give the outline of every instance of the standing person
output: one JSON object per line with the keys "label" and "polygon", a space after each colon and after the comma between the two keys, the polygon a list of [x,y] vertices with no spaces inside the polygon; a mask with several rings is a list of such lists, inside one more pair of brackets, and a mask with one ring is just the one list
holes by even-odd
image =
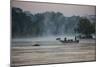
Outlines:
{"label": "standing person", "polygon": [[75,42],[77,39],[75,35],[75,37]]}
{"label": "standing person", "polygon": [[66,36],[64,39],[65,43],[67,40]]}

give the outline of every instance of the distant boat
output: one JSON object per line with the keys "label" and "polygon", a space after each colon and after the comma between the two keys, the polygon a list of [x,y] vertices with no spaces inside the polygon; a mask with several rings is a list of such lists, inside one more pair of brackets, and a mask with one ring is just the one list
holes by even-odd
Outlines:
{"label": "distant boat", "polygon": [[79,43],[79,40],[75,40],[74,42],[71,38],[71,40],[63,41],[65,40],[59,40],[60,42],[65,43]]}
{"label": "distant boat", "polygon": [[55,39],[63,43],[79,43],[79,39],[78,41],[75,36],[75,40],[71,39],[69,39],[67,40],[65,36],[64,40],[61,40],[61,38],[57,38]]}

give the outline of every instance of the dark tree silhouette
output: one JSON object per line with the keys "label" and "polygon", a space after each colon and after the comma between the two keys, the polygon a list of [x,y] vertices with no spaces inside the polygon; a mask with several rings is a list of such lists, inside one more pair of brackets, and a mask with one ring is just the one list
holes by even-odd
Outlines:
{"label": "dark tree silhouette", "polygon": [[95,23],[91,23],[87,18],[80,18],[77,29],[74,30],[77,31],[77,32],[82,34],[86,36],[86,37],[90,37],[91,35],[91,34],[95,33]]}

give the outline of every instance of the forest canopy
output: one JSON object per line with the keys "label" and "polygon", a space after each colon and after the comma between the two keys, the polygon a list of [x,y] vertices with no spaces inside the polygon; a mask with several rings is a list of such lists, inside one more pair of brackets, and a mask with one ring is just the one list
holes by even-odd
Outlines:
{"label": "forest canopy", "polygon": [[[33,36],[34,37],[41,36],[56,35],[60,35],[74,33],[81,33],[87,35],[87,34],[89,35],[95,33],[95,23],[97,22],[94,22],[95,20],[92,22],[87,18],[86,17],[84,18],[79,16],[75,16],[67,17],[62,14],[63,13],[57,12],[48,12],[33,14],[28,11],[24,11],[20,8],[14,7],[12,7],[12,37],[29,37]],[[76,28],[76,32],[75,30]]]}

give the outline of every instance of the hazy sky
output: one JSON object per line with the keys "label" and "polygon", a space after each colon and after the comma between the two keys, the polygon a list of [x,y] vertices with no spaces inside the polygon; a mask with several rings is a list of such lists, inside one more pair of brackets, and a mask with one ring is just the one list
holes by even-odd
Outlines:
{"label": "hazy sky", "polygon": [[85,5],[86,6],[78,5],[71,5],[65,4],[67,5],[63,4],[56,4],[48,3],[44,3],[30,2],[23,2],[13,1],[12,3],[12,7],[18,7],[24,10],[25,11],[29,11],[33,14],[38,13],[42,13],[47,11],[51,12],[49,11],[60,12],[62,13],[66,16],[79,15],[80,16],[91,15],[95,15],[95,8],[97,7],[93,6]]}

